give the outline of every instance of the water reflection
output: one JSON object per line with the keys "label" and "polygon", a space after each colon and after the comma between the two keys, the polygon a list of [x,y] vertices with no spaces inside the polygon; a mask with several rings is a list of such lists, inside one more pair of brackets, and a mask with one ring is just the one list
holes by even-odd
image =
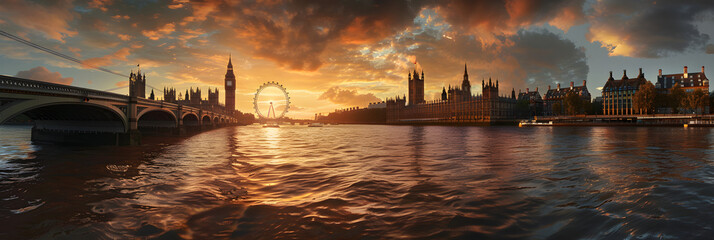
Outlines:
{"label": "water reflection", "polygon": [[2,127],[0,143],[0,239],[48,238],[169,238],[318,239],[327,236],[342,239],[382,238],[557,238],[675,238],[694,239],[712,235],[714,170],[712,163],[712,131],[708,129],[658,128],[546,128],[340,125],[315,128],[300,126],[265,128],[257,126],[216,129],[187,138],[162,141],[139,147],[115,147],[69,148],[31,145],[27,129]]}

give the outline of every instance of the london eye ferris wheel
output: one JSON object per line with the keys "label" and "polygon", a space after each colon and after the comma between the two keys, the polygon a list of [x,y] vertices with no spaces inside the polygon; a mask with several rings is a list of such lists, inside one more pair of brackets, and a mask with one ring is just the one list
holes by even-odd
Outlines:
{"label": "london eye ferris wheel", "polygon": [[[259,117],[263,119],[278,119],[283,118],[288,111],[290,106],[290,98],[286,89],[280,84],[276,82],[267,82],[261,85],[257,90],[254,97],[254,108]],[[266,99],[262,96],[263,92],[267,92],[266,90],[274,92],[276,88],[278,92],[270,95],[271,99]],[[266,102],[270,105],[265,107]],[[265,109],[265,108],[267,108],[267,113]]]}

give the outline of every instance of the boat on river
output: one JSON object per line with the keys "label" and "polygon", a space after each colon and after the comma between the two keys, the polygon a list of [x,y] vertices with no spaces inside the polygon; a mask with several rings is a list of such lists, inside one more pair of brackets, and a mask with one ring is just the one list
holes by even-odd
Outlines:
{"label": "boat on river", "polygon": [[278,128],[280,127],[277,123],[273,122],[269,122],[265,124],[264,123],[263,128]]}

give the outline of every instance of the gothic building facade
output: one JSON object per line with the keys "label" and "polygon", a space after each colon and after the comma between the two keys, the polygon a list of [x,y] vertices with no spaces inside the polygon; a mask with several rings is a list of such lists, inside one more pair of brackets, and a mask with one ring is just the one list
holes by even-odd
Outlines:
{"label": "gothic building facade", "polygon": [[145,89],[146,91],[146,78],[144,73],[143,76],[140,70],[138,70],[136,74],[132,71],[129,78],[130,89],[130,96],[134,96],[142,98],[146,98]]}
{"label": "gothic building facade", "polygon": [[209,87],[208,94],[208,104],[211,105],[218,106],[219,104],[219,92],[218,88],[215,88],[215,90],[211,90]]}
{"label": "gothic building facade", "polygon": [[409,105],[421,104],[425,102],[424,93],[424,73],[422,69],[421,75],[421,79],[415,69],[412,76],[410,72],[408,76],[409,92]]}
{"label": "gothic building facade", "polygon": [[167,102],[174,103],[177,101],[176,90],[175,88],[167,88],[165,87],[163,91],[163,101]]}
{"label": "gothic building facade", "polygon": [[[488,83],[482,80],[482,94],[478,96],[471,95],[471,86],[466,68],[461,83],[461,87],[449,87],[448,94],[445,88],[442,89],[441,99],[430,101],[424,101],[424,83],[423,70],[421,78],[415,78],[409,73],[409,100],[405,97],[387,98],[386,105],[387,111],[386,116],[387,122],[395,124],[404,123],[486,123],[513,120],[516,101],[515,96],[507,97],[499,96],[499,87],[498,80],[494,83],[490,78]],[[417,75],[416,70],[413,75]]]}
{"label": "gothic building facade", "polygon": [[224,78],[225,98],[225,107],[227,111],[235,111],[235,98],[236,82],[236,78],[233,71],[233,66],[231,61],[231,57],[229,55],[229,61],[227,67],[227,71]]}

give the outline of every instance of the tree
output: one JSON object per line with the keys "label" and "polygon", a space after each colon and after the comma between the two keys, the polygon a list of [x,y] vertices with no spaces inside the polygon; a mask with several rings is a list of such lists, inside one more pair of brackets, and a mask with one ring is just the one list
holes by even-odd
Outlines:
{"label": "tree", "polygon": [[675,83],[675,84],[672,88],[669,95],[669,105],[672,109],[674,113],[679,113],[679,109],[681,108],[681,104],[684,97],[685,97],[685,93],[683,89],[680,87],[678,83]]}
{"label": "tree", "polygon": [[603,103],[598,101],[595,101],[591,103],[591,106],[589,110],[588,108],[588,114],[599,115],[604,114],[603,111]]}
{"label": "tree", "polygon": [[524,118],[529,117],[527,118],[531,117],[529,113],[530,113],[530,101],[527,99],[522,99],[517,101],[516,107],[519,117]]}
{"label": "tree", "polygon": [[552,111],[554,115],[560,115],[562,111],[562,106],[560,102],[557,102],[552,105]]}
{"label": "tree", "polygon": [[655,96],[655,109],[663,108],[667,108],[670,107],[670,98],[669,94],[664,93],[660,92],[657,92]]}
{"label": "tree", "polygon": [[654,113],[655,105],[656,91],[654,86],[651,82],[647,81],[647,82],[639,86],[639,88],[633,97],[633,106],[634,110],[641,114],[645,114]]}
{"label": "tree", "polygon": [[682,100],[682,106],[686,109],[698,112],[703,112],[709,101],[709,97],[702,90],[698,89],[694,91],[686,94],[685,93],[685,97]]}
{"label": "tree", "polygon": [[583,106],[583,101],[578,94],[577,94],[573,92],[568,92],[563,100],[563,104],[567,113],[567,114],[572,115],[578,114]]}

